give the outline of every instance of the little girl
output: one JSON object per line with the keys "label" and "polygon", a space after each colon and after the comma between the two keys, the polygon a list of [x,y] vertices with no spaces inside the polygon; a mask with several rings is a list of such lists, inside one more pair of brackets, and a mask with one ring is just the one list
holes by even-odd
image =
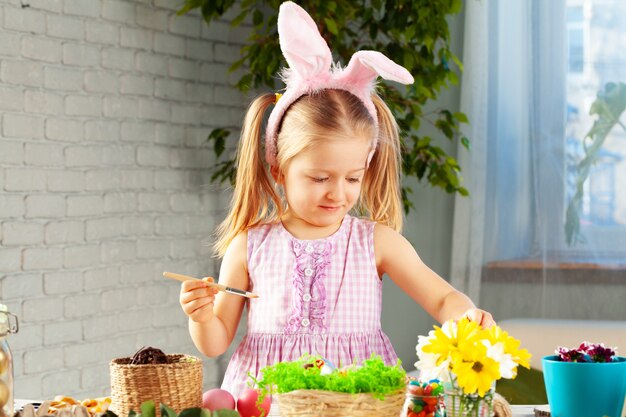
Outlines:
{"label": "little girl", "polygon": [[[380,325],[382,276],[386,274],[439,322],[466,316],[486,327],[493,324],[492,315],[475,307],[469,298],[456,290],[423,263],[409,242],[401,235],[400,152],[398,129],[390,110],[374,91],[374,82],[378,76],[405,84],[414,82],[410,73],[376,51],[356,52],[345,69],[333,66],[331,53],[310,16],[293,2],[281,4],[278,19],[279,44],[290,67],[282,75],[287,87],[283,95],[263,95],[252,102],[245,118],[238,155],[237,177],[230,213],[220,227],[216,248],[222,259],[219,283],[257,293],[259,298],[250,300],[224,293],[218,293],[203,282],[189,281],[182,283],[180,303],[189,320],[189,330],[196,347],[209,357],[224,354],[234,338],[244,307],[248,307],[248,331],[231,359],[221,387],[237,397],[249,381],[248,373],[258,376],[260,368],[281,361],[292,361],[307,353],[320,355],[337,365],[357,364],[377,353],[389,366],[397,363],[397,355]],[[265,132],[263,152],[262,127],[265,112],[273,106]]]}

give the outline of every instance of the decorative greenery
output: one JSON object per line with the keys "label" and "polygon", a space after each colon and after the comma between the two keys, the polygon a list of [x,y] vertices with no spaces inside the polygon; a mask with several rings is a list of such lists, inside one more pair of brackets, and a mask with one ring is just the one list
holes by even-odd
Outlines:
{"label": "decorative greenery", "polygon": [[274,365],[265,367],[261,371],[261,379],[254,381],[261,391],[261,398],[269,393],[276,393],[280,394],[302,389],[321,390],[345,393],[371,393],[375,398],[384,399],[386,395],[394,394],[405,387],[406,372],[400,367],[400,361],[394,366],[387,366],[380,357],[373,355],[370,359],[364,360],[361,367],[349,367],[335,370],[327,374],[322,373],[320,366],[308,366],[322,359],[318,356],[307,356],[295,361],[289,362],[280,362]]}
{"label": "decorative greenery", "polygon": [[[417,0],[397,1],[375,0],[362,1],[340,0],[303,0],[297,2],[317,19],[320,32],[330,45],[336,59],[345,65],[356,50],[369,49],[380,51],[409,70],[416,80],[413,85],[400,91],[386,84],[381,84],[381,93],[394,115],[404,135],[402,157],[404,174],[423,180],[450,193],[469,194],[461,184],[460,168],[455,158],[447,154],[437,143],[442,137],[454,142],[459,141],[469,150],[469,139],[460,133],[460,125],[469,122],[465,114],[442,108],[425,113],[424,106],[430,100],[436,100],[442,90],[459,81],[453,66],[462,71],[462,64],[450,49],[450,35],[447,18],[462,11],[462,0]],[[276,90],[277,71],[286,64],[280,50],[276,27],[277,15],[281,0],[242,0],[238,2],[239,14],[231,21],[234,27],[249,19],[253,26],[247,45],[242,46],[242,58],[231,65],[231,70],[244,67],[246,71],[237,83],[237,88],[243,92],[263,86]],[[235,168],[233,155],[225,155],[226,144],[232,132],[225,127],[212,130],[208,138],[218,159],[211,181],[234,181]],[[184,14],[198,7],[207,24],[221,17],[235,5],[235,0],[186,0],[178,14]],[[437,137],[417,133],[423,123],[432,124],[437,130]],[[412,190],[406,186],[402,191],[404,207],[407,213],[413,205],[408,197]]]}
{"label": "decorative greenery", "polygon": [[[240,417],[240,414],[234,410],[225,409],[213,411],[206,409],[197,407],[184,409],[178,414],[171,408],[164,404],[160,404],[161,417]],[[156,417],[156,409],[154,401],[150,400],[145,402],[140,405],[140,414],[132,410],[129,412],[128,417]],[[119,417],[113,412],[107,409],[106,416],[109,417]]]}
{"label": "decorative greenery", "polygon": [[566,240],[569,245],[586,242],[580,230],[580,213],[584,192],[584,183],[588,179],[591,169],[598,159],[600,150],[609,134],[617,124],[626,130],[626,126],[619,120],[626,107],[626,84],[621,83],[607,83],[604,89],[599,91],[596,100],[591,104],[589,114],[598,116],[590,130],[585,137],[583,141],[585,156],[577,165],[576,193],[570,201],[567,208],[565,226]]}

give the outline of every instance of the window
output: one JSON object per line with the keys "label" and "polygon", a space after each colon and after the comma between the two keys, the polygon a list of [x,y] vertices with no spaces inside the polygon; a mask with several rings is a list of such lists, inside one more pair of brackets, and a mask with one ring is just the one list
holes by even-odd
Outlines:
{"label": "window", "polygon": [[577,73],[582,73],[584,68],[584,24],[585,22],[583,9],[581,1],[570,1],[566,11],[567,23],[567,37],[568,59],[568,72],[572,74]]}
{"label": "window", "polygon": [[621,22],[626,14],[626,0],[521,0],[510,2],[467,2],[461,108],[469,117],[468,135],[473,141],[472,151],[459,153],[471,199],[456,198],[451,273],[452,282],[497,317],[551,317],[556,318],[623,319],[626,286],[626,113],[610,131],[596,153],[577,205],[580,234],[585,240],[567,243],[568,205],[577,194],[582,160],[590,151],[590,141],[585,137],[599,117],[588,114],[600,91],[605,94],[607,83],[617,83],[611,94],[613,114],[622,113],[626,103],[626,26]]}
{"label": "window", "polygon": [[[490,13],[495,33],[490,35],[490,71],[495,75],[489,78],[487,166],[485,215],[488,220],[485,229],[484,262],[518,259],[541,259],[559,262],[613,262],[626,257],[626,116],[610,132],[596,149],[587,135],[599,116],[589,112],[599,93],[604,92],[608,83],[626,83],[626,28],[621,17],[626,16],[626,2],[622,0],[517,1],[504,7],[493,4]],[[584,185],[581,193],[577,193],[579,183]],[[591,159],[593,164],[580,163]],[[587,176],[585,166],[591,167]]]}
{"label": "window", "polygon": [[[606,88],[607,83],[626,82],[626,61],[623,57],[623,48],[626,31],[622,18],[626,12],[623,0],[566,0],[568,68],[566,76],[566,125],[565,129],[566,189],[565,195],[567,205],[574,198],[581,168],[577,167],[592,150],[584,151],[591,146],[591,138],[585,138],[598,116],[589,114],[590,107],[600,91]],[[604,251],[615,251],[617,242],[624,242],[626,234],[626,169],[626,129],[618,124],[611,131],[600,148],[594,154],[597,158],[584,185],[579,215],[583,248],[585,242],[593,242],[597,249]]]}

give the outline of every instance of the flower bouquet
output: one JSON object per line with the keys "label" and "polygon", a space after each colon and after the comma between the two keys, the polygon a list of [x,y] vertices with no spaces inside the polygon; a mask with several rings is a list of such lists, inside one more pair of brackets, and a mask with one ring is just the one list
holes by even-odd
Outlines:
{"label": "flower bouquet", "polygon": [[519,365],[529,368],[530,353],[525,349],[519,349],[520,342],[496,325],[484,330],[479,324],[465,318],[458,321],[449,320],[440,327],[436,326],[426,336],[419,336],[416,349],[419,360],[414,364],[420,372],[420,380],[427,381],[435,378],[443,382],[445,390],[446,416],[451,417],[478,417],[491,416],[493,407],[493,397],[495,390],[495,382],[501,378],[514,379],[517,375],[517,369]]}
{"label": "flower bouquet", "polygon": [[[548,400],[552,416],[565,415],[569,417],[588,417],[601,416],[620,417],[626,394],[626,358],[617,356],[615,348],[606,347],[600,343],[583,342],[578,348],[557,347],[555,355],[544,357],[542,363]],[[593,393],[589,395],[581,395],[581,390],[585,387],[593,387]]]}

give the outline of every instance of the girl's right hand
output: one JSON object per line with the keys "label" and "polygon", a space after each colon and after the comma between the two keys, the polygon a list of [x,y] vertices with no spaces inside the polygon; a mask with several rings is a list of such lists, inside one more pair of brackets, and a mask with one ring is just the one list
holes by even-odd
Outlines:
{"label": "girl's right hand", "polygon": [[215,299],[215,295],[218,291],[217,288],[208,286],[204,281],[213,282],[214,278],[208,277],[200,281],[184,281],[181,286],[179,301],[183,310],[188,317],[195,322],[202,323],[210,322],[214,315],[213,308]]}

